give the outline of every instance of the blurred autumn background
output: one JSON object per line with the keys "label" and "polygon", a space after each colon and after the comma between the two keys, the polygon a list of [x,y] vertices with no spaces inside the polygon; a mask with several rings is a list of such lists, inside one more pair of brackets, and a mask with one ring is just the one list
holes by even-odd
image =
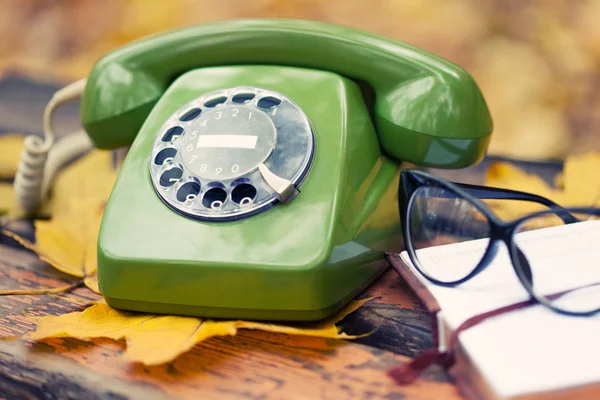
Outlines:
{"label": "blurred autumn background", "polygon": [[16,72],[40,79],[64,83],[86,76],[96,60],[115,47],[149,34],[181,26],[223,19],[257,17],[287,17],[317,20],[356,27],[416,45],[447,58],[463,67],[475,76],[490,106],[495,125],[490,153],[528,159],[555,159],[593,149],[600,149],[600,0],[527,1],[521,0],[203,0],[75,0],[50,1],[28,0],[0,0],[0,73]]}

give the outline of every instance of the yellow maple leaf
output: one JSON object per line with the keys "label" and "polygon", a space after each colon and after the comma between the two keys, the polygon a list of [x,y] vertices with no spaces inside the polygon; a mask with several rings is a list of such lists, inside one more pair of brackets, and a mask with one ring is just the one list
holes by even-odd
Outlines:
{"label": "yellow maple leaf", "polygon": [[96,253],[96,244],[102,217],[105,206],[115,181],[117,173],[112,166],[113,162],[111,153],[107,151],[94,150],[62,171],[53,185],[49,210],[52,216],[50,221],[35,221],[36,235],[36,242],[35,246],[39,254],[43,254],[55,268],[74,276],[82,277],[94,274],[97,268]]}
{"label": "yellow maple leaf", "polygon": [[[64,273],[78,277],[92,277],[97,269],[96,252],[96,245],[103,212],[117,174],[112,165],[111,152],[95,150],[76,161],[59,173],[53,186],[49,203],[46,208],[51,216],[51,220],[35,220],[36,239],[35,244],[10,232],[3,232],[19,241],[24,246],[34,251],[45,261]],[[97,285],[92,278],[86,280],[93,290],[97,292]]]}
{"label": "yellow maple leaf", "polygon": [[328,338],[349,339],[356,337],[341,333],[335,324],[369,300],[371,298],[351,302],[335,315],[323,322],[297,327],[284,325],[245,321],[216,321],[190,317],[147,314],[116,310],[107,305],[104,301],[99,301],[82,311],[55,316],[48,316],[37,318],[37,329],[26,335],[26,339],[39,340],[55,337],[69,337],[85,340],[102,337],[117,340],[125,339],[127,348],[125,354],[128,360],[149,365],[157,365],[169,362],[188,351],[198,343],[214,336],[235,335],[238,329],[254,329],[298,335],[304,335]]}
{"label": "yellow maple leaf", "polygon": [[314,323],[310,326],[296,327],[284,325],[250,321],[237,321],[237,328],[255,329],[276,332],[309,336],[327,337],[343,339],[347,339],[364,336],[365,335],[353,336],[349,336],[344,333],[340,333],[336,324],[367,302],[374,298],[370,297],[364,299],[352,301],[339,311],[323,321]]}
{"label": "yellow maple leaf", "polygon": [[15,176],[20,157],[21,150],[23,149],[24,136],[17,134],[4,134],[0,136],[0,179],[9,179]]}
{"label": "yellow maple leaf", "polygon": [[[549,199],[562,206],[569,207],[588,207],[600,205],[600,157],[600,153],[590,153],[569,157],[564,164],[563,172],[555,177],[556,188],[551,187],[541,178],[534,174],[529,174],[509,163],[501,162],[492,164],[487,171],[485,182],[487,186],[499,187],[509,189],[523,191],[539,195]],[[542,210],[546,208],[536,203],[517,201],[504,201],[486,201],[500,217],[508,220],[517,218],[531,212]]]}

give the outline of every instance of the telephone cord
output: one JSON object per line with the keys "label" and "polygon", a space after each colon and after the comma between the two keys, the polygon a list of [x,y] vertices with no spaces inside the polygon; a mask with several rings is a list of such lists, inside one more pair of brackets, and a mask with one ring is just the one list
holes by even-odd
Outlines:
{"label": "telephone cord", "polygon": [[87,80],[81,79],[61,89],[55,93],[45,108],[43,125],[44,139],[34,135],[26,137],[21,155],[14,182],[15,194],[19,206],[27,213],[31,213],[37,210],[46,199],[47,195],[55,174],[66,162],[90,150],[93,146],[85,131],[78,131],[67,136],[55,144],[55,136],[53,128],[53,117],[56,110],[62,105],[75,100],[81,97]]}

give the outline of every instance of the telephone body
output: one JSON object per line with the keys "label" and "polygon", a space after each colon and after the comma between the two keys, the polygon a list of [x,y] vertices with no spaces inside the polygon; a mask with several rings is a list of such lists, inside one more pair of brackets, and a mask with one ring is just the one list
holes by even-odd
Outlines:
{"label": "telephone body", "polygon": [[131,145],[106,207],[98,241],[99,287],[109,305],[122,309],[209,317],[272,320],[319,320],[335,312],[386,269],[385,251],[398,251],[402,242],[397,198],[398,176],[404,162],[440,168],[458,168],[474,164],[484,156],[493,127],[487,106],[474,80],[460,67],[417,48],[354,29],[308,21],[260,19],[218,22],[190,27],[145,38],[109,53],[95,65],[86,83],[81,106],[82,123],[96,147],[107,149]]}

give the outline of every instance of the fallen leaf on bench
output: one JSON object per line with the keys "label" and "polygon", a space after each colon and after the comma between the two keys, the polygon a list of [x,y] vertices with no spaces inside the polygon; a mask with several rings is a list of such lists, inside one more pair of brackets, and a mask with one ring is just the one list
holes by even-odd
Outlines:
{"label": "fallen leaf on bench", "polygon": [[[64,273],[77,277],[93,276],[97,268],[97,240],[103,212],[116,177],[116,172],[112,167],[111,152],[95,150],[73,163],[59,173],[52,189],[48,210],[51,216],[51,220],[35,220],[36,239],[35,244],[17,235],[5,232],[26,247],[36,252],[40,258]],[[97,285],[92,287],[97,289]]]}
{"label": "fallen leaf on bench", "polygon": [[25,136],[17,134],[2,134],[0,137],[0,179],[9,179],[15,176],[20,157],[21,150],[23,149],[23,144]]}
{"label": "fallen leaf on bench", "polygon": [[[590,153],[570,157],[565,161],[563,171],[555,177],[556,187],[552,187],[536,174],[529,174],[511,164],[504,162],[495,163],[490,166],[486,174],[485,185],[495,187],[528,192],[545,197],[564,207],[585,207],[600,206],[600,157],[600,153]],[[486,200],[486,204],[490,205],[497,215],[506,220],[512,220],[531,212],[547,209],[540,204],[522,201]]]}
{"label": "fallen leaf on bench", "polygon": [[56,337],[70,337],[82,340],[88,340],[94,338],[109,338],[115,340],[125,340],[127,348],[124,355],[129,361],[142,363],[146,365],[157,365],[169,362],[188,351],[198,343],[214,336],[236,335],[238,329],[254,329],[298,335],[304,335],[338,339],[351,339],[361,336],[350,336],[340,332],[336,323],[371,299],[365,299],[351,302],[336,314],[325,321],[297,326],[244,321],[222,321],[204,320],[199,318],[139,313],[113,309],[102,300],[80,312],[76,312],[55,316],[36,317],[37,330],[26,335],[26,339],[39,340]]}

